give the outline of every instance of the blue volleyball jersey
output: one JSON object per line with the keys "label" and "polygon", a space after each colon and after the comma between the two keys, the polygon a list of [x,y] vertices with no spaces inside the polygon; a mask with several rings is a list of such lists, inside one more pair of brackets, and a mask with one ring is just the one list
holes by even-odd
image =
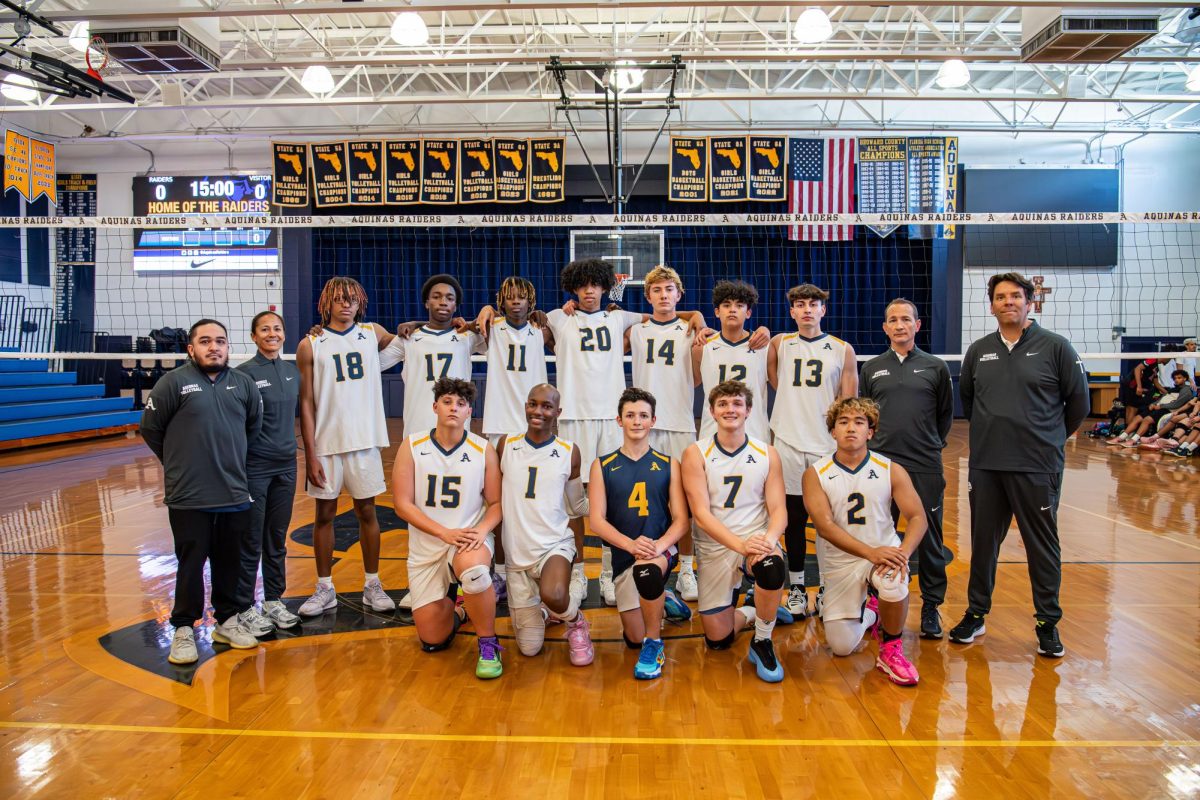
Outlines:
{"label": "blue volleyball jersey", "polygon": [[[672,522],[670,506],[671,458],[651,448],[641,459],[634,461],[619,450],[600,457],[606,500],[606,520],[621,533],[633,539],[643,536],[655,540],[661,538]],[[626,551],[613,548],[612,553],[614,576],[620,574],[633,565],[635,558]]]}

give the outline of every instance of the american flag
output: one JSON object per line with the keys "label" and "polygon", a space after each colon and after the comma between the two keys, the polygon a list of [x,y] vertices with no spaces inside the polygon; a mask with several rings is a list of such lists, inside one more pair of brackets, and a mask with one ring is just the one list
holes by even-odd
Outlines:
{"label": "american flag", "polygon": [[[815,139],[790,138],[789,143],[789,161],[788,172],[790,213],[853,213],[855,209],[855,166],[856,142],[855,138]],[[799,241],[848,241],[853,239],[853,225],[795,225],[789,227],[788,239]]]}

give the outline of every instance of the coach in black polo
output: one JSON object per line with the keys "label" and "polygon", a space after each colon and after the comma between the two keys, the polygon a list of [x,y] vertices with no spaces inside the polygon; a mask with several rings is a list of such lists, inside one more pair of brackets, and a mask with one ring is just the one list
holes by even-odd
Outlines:
{"label": "coach in black polo", "polygon": [[[918,547],[918,578],[922,598],[921,637],[940,640],[942,629],[938,607],[945,601],[946,567],[951,555],[943,545],[942,521],[945,484],[941,455],[953,421],[953,397],[950,373],[944,361],[917,348],[914,340],[922,324],[915,303],[898,297],[886,306],[883,328],[890,341],[890,350],[864,363],[860,371],[859,392],[861,397],[873,399],[880,408],[879,422],[869,447],[901,464],[909,474],[923,505],[929,525]],[[893,517],[899,513],[893,504]]]}
{"label": "coach in black polo", "polygon": [[1033,300],[1034,284],[1016,272],[993,275],[987,284],[991,308],[1000,329],[972,343],[964,358],[959,385],[964,412],[970,423],[969,484],[972,552],[966,615],[948,634],[952,642],[967,643],[985,631],[984,618],[990,609],[999,550],[1014,515],[1026,550],[1037,623],[1038,653],[1057,658],[1065,653],[1056,626],[1062,615],[1058,597],[1061,580],[1061,554],[1056,519],[1063,473],[1065,441],[1085,419],[1090,407],[1088,384],[1081,360],[1069,341],[1028,319]]}

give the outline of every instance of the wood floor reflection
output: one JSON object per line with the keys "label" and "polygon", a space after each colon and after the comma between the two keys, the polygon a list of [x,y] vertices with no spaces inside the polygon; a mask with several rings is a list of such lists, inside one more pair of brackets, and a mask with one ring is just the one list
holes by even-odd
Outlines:
{"label": "wood floor reflection", "polygon": [[[598,656],[590,668],[572,668],[559,630],[537,659],[505,650],[505,676],[489,683],[474,679],[474,640],[464,635],[448,653],[423,655],[410,628],[359,629],[267,643],[255,651],[221,653],[198,668],[189,685],[126,663],[98,645],[102,634],[169,616],[174,564],[158,465],[138,439],[118,439],[0,455],[0,784],[6,797],[385,797],[410,795],[496,797],[1018,797],[1189,797],[1200,793],[1200,522],[1200,459],[1180,460],[1116,449],[1085,439],[1070,442],[1060,519],[1064,563],[1063,661],[1036,657],[1029,581],[1016,529],[1004,545],[988,635],[966,647],[905,637],[905,647],[922,673],[919,687],[893,687],[874,667],[874,647],[850,658],[833,659],[815,621],[776,629],[787,677],[782,684],[764,685],[746,662],[744,637],[728,652],[706,652],[696,623],[668,629],[666,675],[648,684],[631,678],[636,655],[620,643],[614,610],[588,611]],[[952,626],[964,608],[969,547],[965,426],[957,423],[947,452],[946,532],[955,557],[943,622]],[[384,533],[382,579],[387,589],[405,586],[405,533]],[[308,594],[315,576],[310,549],[291,541],[288,595]],[[334,569],[340,591],[361,587],[362,566],[352,546]],[[292,527],[312,522],[312,502],[300,497]],[[593,551],[588,573],[594,578],[600,565]],[[338,615],[360,613],[344,604]]]}

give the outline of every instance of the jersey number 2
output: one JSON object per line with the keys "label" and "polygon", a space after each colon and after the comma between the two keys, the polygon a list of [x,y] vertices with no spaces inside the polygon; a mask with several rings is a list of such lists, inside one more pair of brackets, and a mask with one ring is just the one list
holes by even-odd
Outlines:
{"label": "jersey number 2", "polygon": [[863,494],[856,492],[848,495],[848,501],[850,504],[847,510],[847,525],[866,525],[866,518],[861,513],[865,506],[865,499]]}

